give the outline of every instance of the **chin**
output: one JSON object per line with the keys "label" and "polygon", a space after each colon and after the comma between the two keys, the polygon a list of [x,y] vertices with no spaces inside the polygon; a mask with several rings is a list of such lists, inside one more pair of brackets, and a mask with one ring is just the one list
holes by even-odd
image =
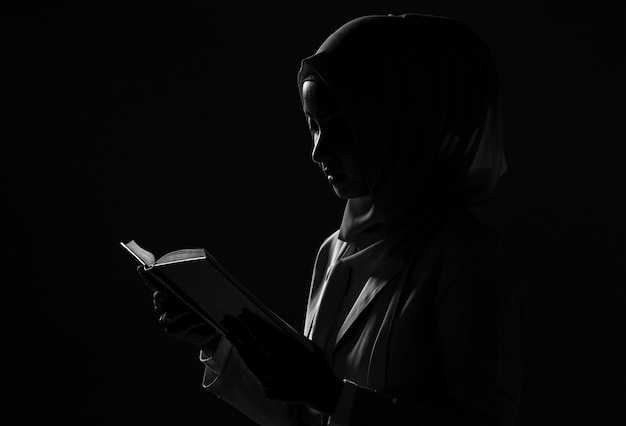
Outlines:
{"label": "chin", "polygon": [[345,193],[345,192],[340,189],[334,188],[334,191],[338,198],[345,200],[347,200],[351,197],[346,194]]}
{"label": "chin", "polygon": [[357,197],[365,195],[366,194],[361,191],[357,191],[353,189],[349,188],[341,187],[343,186],[335,185],[337,186],[333,186],[333,189],[338,198],[345,200],[347,200],[351,198],[357,198]]}

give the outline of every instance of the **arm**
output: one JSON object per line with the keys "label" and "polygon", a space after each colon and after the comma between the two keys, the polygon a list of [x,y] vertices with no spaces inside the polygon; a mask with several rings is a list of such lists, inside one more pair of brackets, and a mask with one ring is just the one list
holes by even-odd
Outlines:
{"label": "arm", "polygon": [[[252,419],[261,424],[281,424],[304,425],[310,425],[319,426],[319,414],[301,405],[275,398],[269,399],[266,390],[262,384],[246,365],[239,352],[227,339],[223,338],[218,349],[213,357],[209,357],[201,353],[201,361],[205,366],[203,381],[204,387]],[[326,269],[326,264],[330,255],[331,242],[336,238],[337,231],[325,240],[318,251],[313,270],[313,283],[319,282]],[[281,344],[274,345],[281,351]]]}
{"label": "arm", "polygon": [[137,268],[147,286],[153,291],[153,303],[160,322],[168,334],[178,339],[194,345],[200,350],[200,360],[205,366],[203,386],[260,425],[284,426],[294,426],[302,423],[298,419],[299,414],[295,408],[288,404],[267,399],[264,390],[257,379],[252,375],[228,340],[222,337],[215,328],[207,323],[150,278],[142,269]]}

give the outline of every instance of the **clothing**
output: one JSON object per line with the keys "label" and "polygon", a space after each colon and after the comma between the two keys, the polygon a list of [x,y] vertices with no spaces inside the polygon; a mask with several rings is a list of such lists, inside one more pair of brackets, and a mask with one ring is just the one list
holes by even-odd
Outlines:
{"label": "clothing", "polygon": [[[335,96],[348,126],[369,193],[348,199],[340,229],[323,242],[315,263],[303,332],[322,348],[335,374],[355,384],[346,384],[338,405],[330,420],[335,425],[515,425],[521,390],[522,364],[520,357],[522,300],[517,277],[500,236],[477,218],[472,205],[490,198],[499,177],[506,170],[501,137],[501,116],[495,67],[487,46],[467,27],[448,18],[409,14],[397,16],[366,16],[349,22],[330,35],[313,56],[303,59],[298,77],[299,90],[307,77],[315,73]],[[209,390],[262,425],[319,425],[322,415],[305,407],[269,400],[258,381],[227,342],[222,342],[215,358],[202,360],[206,366],[204,384]]]}
{"label": "clothing", "polygon": [[[520,356],[522,302],[519,281],[501,238],[467,209],[458,209],[428,235],[423,234],[410,251],[396,254],[375,244],[355,253],[354,246],[338,239],[338,230],[322,244],[316,260],[303,332],[325,350],[335,373],[356,383],[358,388],[345,387],[354,397],[338,404],[337,410],[350,413],[342,424],[359,425],[515,425],[520,396],[523,368]],[[266,399],[261,386],[232,349],[230,355],[222,360],[212,360],[214,366],[220,363],[221,374],[216,374],[207,367],[204,382],[209,390],[262,425],[320,425],[320,415],[305,408]],[[331,327],[341,305],[333,294],[340,294],[347,287],[351,270],[369,278],[340,328]]]}

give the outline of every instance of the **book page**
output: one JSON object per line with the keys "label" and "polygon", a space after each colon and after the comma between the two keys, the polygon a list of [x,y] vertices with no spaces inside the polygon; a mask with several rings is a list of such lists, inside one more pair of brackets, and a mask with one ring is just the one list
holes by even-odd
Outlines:
{"label": "book page", "polygon": [[160,266],[165,265],[170,263],[174,263],[182,261],[201,260],[206,258],[205,250],[201,248],[199,249],[196,248],[192,249],[182,249],[171,252],[161,257],[156,261],[155,266]]}
{"label": "book page", "polygon": [[125,243],[120,243],[123,247],[133,255],[142,265],[146,266],[150,266],[154,265],[155,261],[155,256],[148,251],[142,248],[133,240],[129,241],[131,242]]}

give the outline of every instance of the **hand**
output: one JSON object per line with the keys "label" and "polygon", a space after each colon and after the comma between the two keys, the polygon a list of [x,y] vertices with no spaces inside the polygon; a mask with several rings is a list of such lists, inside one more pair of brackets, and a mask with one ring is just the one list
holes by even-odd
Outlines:
{"label": "hand", "polygon": [[166,332],[177,339],[191,344],[202,350],[208,357],[214,354],[220,339],[220,335],[217,330],[205,321],[186,305],[164,288],[146,272],[145,272],[141,266],[137,270],[147,286],[153,291],[153,302],[155,311],[159,317],[159,322],[164,328]]}
{"label": "hand", "polygon": [[260,381],[268,398],[303,404],[330,415],[334,412],[343,388],[343,382],[332,371],[320,347],[312,342],[313,352],[286,336],[252,312],[244,309],[243,313],[237,318],[228,315],[221,323],[227,331],[226,337],[233,344],[248,367]]}

